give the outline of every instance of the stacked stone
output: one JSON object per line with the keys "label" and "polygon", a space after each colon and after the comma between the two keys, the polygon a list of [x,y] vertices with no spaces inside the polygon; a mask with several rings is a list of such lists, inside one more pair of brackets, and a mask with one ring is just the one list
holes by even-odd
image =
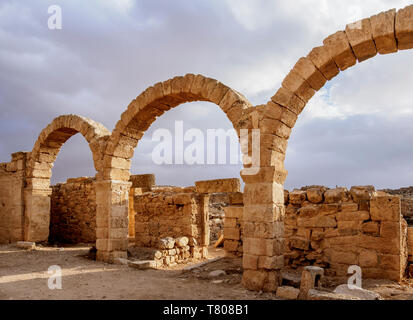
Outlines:
{"label": "stacked stone", "polygon": [[134,197],[135,223],[135,244],[138,246],[157,248],[161,239],[168,237],[177,238],[184,236],[194,240],[202,246],[201,237],[202,239],[202,211],[200,197],[197,193],[173,193],[169,192],[159,193],[148,192]]}
{"label": "stacked stone", "polygon": [[66,183],[58,184],[52,187],[50,229],[49,241],[63,243],[88,243],[96,241],[96,195],[94,185],[95,178],[82,177],[67,179]]}
{"label": "stacked stone", "polygon": [[407,238],[408,256],[408,262],[410,265],[413,264],[413,227],[408,227],[407,230]]}
{"label": "stacked stone", "polygon": [[229,194],[229,206],[224,208],[225,213],[224,226],[224,249],[229,252],[238,256],[241,256],[243,252],[243,244],[242,240],[243,236],[243,194],[240,192],[236,192]]}
{"label": "stacked stone", "polygon": [[229,193],[214,193],[210,195],[209,204],[209,218],[210,238],[210,242],[213,243],[219,238],[222,233],[223,235],[224,221],[225,213],[224,211],[225,207],[229,205]]}
{"label": "stacked stone", "polygon": [[167,237],[159,240],[159,250],[155,252],[154,256],[157,267],[166,266],[171,267],[180,264],[187,263],[191,259],[198,259],[202,258],[201,249],[196,244],[196,240],[193,238],[191,238],[191,242],[187,237],[179,237],[177,238]]}
{"label": "stacked stone", "polygon": [[373,186],[354,186],[349,191],[342,187],[331,189],[319,186],[314,186],[290,192],[286,198],[285,234],[287,247],[286,264],[295,267],[306,265],[313,265],[325,267],[328,274],[339,276],[346,276],[349,265],[357,265],[362,268],[363,276],[369,278],[385,278],[399,281],[403,275],[407,260],[407,245],[406,240],[407,226],[400,213],[400,200],[397,196],[383,195],[377,195]]}
{"label": "stacked stone", "polygon": [[24,203],[22,191],[25,185],[25,174],[27,153],[21,152],[11,154],[11,162],[7,163],[0,163],[0,243],[8,243],[23,240],[23,227],[24,223],[23,219],[24,215]]}

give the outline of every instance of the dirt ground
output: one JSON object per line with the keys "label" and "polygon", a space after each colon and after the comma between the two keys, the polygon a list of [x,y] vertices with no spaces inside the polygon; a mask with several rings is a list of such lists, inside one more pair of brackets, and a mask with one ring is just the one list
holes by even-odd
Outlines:
{"label": "dirt ground", "polygon": [[[181,270],[186,266],[178,266],[170,270],[138,270],[125,265],[108,264],[91,260],[86,257],[90,247],[86,245],[81,245],[61,248],[55,247],[40,247],[35,250],[28,251],[11,245],[2,245],[0,249],[0,300],[33,299],[76,299],[80,300],[91,299],[136,299],[201,300],[228,299],[232,300],[247,299],[276,299],[275,294],[248,291],[242,287],[241,282],[242,271],[240,258],[233,258],[225,257],[219,260],[208,264],[203,267],[184,272]],[[363,287],[380,293],[385,299],[413,299],[413,281],[407,282],[401,285],[390,281],[378,280],[364,280]],[[52,290],[48,288],[48,268],[53,265],[59,265],[62,270],[62,290]],[[215,249],[210,251],[211,258],[224,256],[224,251],[220,249]],[[208,275],[215,270],[224,270],[226,274],[212,278]]]}

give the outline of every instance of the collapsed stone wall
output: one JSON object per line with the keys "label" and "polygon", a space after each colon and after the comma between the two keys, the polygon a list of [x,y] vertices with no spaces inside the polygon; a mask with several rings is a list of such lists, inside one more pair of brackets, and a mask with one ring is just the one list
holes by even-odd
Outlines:
{"label": "collapsed stone wall", "polygon": [[158,248],[161,239],[167,238],[174,238],[187,237],[192,250],[192,256],[196,256],[199,254],[206,257],[207,253],[206,248],[209,244],[209,233],[206,238],[205,233],[209,231],[205,224],[208,212],[204,210],[205,205],[202,198],[199,194],[190,192],[175,193],[162,188],[152,192],[147,192],[140,195],[135,194],[134,199],[135,223],[135,245],[137,246]]}
{"label": "collapsed stone wall", "polygon": [[8,163],[0,163],[0,243],[9,243],[23,240],[24,224],[24,198],[23,194],[25,185],[25,177],[27,153],[21,152],[12,154],[12,161]]}
{"label": "collapsed stone wall", "polygon": [[359,187],[352,187],[349,192],[346,188],[328,189],[319,185],[285,193],[286,208],[285,221],[286,252],[285,257],[286,264],[293,267],[312,265],[325,267],[327,274],[338,276],[346,276],[349,265],[359,265],[362,269],[363,278],[385,278],[400,281],[404,274],[407,262],[407,224],[401,215],[399,197],[377,193],[373,186]]}
{"label": "collapsed stone wall", "polygon": [[95,178],[84,177],[68,179],[66,183],[62,183],[52,186],[50,227],[49,240],[52,244],[54,242],[63,243],[90,243],[96,241],[96,195],[94,185]]}

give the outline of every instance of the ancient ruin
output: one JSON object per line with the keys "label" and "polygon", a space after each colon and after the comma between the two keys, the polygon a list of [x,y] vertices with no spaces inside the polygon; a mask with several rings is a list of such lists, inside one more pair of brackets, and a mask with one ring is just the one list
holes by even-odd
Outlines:
{"label": "ancient ruin", "polygon": [[[111,133],[101,124],[77,115],[63,115],[53,120],[40,134],[31,152],[14,152],[10,162],[0,164],[0,243],[57,241],[78,242],[96,242],[96,259],[112,263],[125,260],[130,243],[153,249],[154,267],[184,263],[188,259],[206,257],[210,243],[210,197],[219,192],[228,199],[223,209],[225,217],[214,237],[223,229],[224,250],[243,258],[243,286],[249,290],[275,292],[280,285],[283,267],[304,267],[309,283],[304,295],[309,298],[316,296],[313,285],[324,273],[343,276],[350,265],[361,265],[365,277],[389,279],[399,281],[405,276],[408,263],[413,261],[413,227],[408,227],[402,215],[403,202],[396,196],[377,191],[371,186],[329,189],[316,186],[284,192],[284,184],[287,174],[284,163],[289,137],[298,117],[312,96],[340,72],[374,56],[413,48],[413,5],[397,11],[393,9],[348,25],[324,39],[322,45],[314,48],[304,57],[300,58],[282,82],[282,86],[265,105],[254,106],[241,94],[218,81],[201,75],[187,74],[151,86],[130,103]],[[256,174],[240,173],[245,186],[241,194],[239,179],[197,182],[192,188],[156,187],[154,176],[133,176],[130,171],[131,159],[140,139],[152,123],[165,112],[181,104],[193,101],[209,101],[219,106],[229,119],[240,137],[240,129],[260,129],[260,168]],[[96,177],[71,179],[64,184],[50,187],[51,169],[60,149],[69,138],[79,133],[88,141],[96,172]],[[279,295],[297,298],[300,292],[283,286]]]}

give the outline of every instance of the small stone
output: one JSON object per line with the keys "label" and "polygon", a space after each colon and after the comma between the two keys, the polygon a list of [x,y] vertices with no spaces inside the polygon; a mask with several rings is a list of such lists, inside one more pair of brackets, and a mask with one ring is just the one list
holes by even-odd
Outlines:
{"label": "small stone", "polygon": [[151,269],[156,269],[157,264],[155,260],[143,260],[141,261],[129,261],[128,264],[129,266],[140,270]]}
{"label": "small stone", "polygon": [[293,300],[297,299],[300,292],[300,290],[291,286],[280,286],[277,288],[276,295],[279,299],[280,298],[284,299]]}
{"label": "small stone", "polygon": [[161,239],[160,238],[159,244],[159,248],[162,249],[173,249],[175,244],[175,240],[173,238],[169,237]]}
{"label": "small stone", "polygon": [[183,236],[185,237],[180,237],[176,239],[176,243],[178,247],[184,247],[188,245],[189,241],[188,237],[187,237]]}
{"label": "small stone", "polygon": [[215,271],[211,271],[208,275],[208,278],[214,278],[226,275],[226,272],[223,270],[213,270]]}
{"label": "small stone", "polygon": [[22,241],[18,241],[16,244],[16,245],[18,248],[29,249],[35,249],[36,245],[35,246],[35,242]]}

